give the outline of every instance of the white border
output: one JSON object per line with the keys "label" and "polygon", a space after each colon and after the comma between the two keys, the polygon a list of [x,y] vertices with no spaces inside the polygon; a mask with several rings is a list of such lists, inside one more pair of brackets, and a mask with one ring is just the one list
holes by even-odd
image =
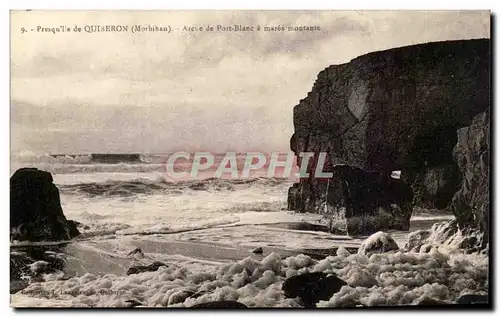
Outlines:
{"label": "white border", "polygon": [[381,0],[377,1],[363,0],[337,1],[324,1],[316,0],[300,1],[296,0],[278,1],[273,2],[268,0],[238,1],[234,1],[214,0],[209,2],[200,0],[172,1],[153,1],[149,0],[133,1],[123,1],[118,2],[112,1],[107,2],[96,0],[83,1],[78,3],[58,0],[47,0],[43,1],[29,0],[11,1],[9,9],[97,9],[139,9],[141,10],[150,9],[239,9],[282,10],[289,9],[293,10],[297,9],[348,10],[399,10],[403,9],[408,10],[450,10],[459,9],[466,10],[490,9],[495,6],[495,0],[457,1],[442,3],[444,2],[424,0],[411,2],[405,1],[399,1]]}
{"label": "white border", "polygon": [[[1,21],[2,25],[1,32],[2,42],[6,48],[2,50],[1,67],[3,75],[1,89],[3,105],[0,109],[1,148],[0,199],[2,206],[0,213],[3,218],[1,222],[3,236],[0,253],[3,258],[0,263],[6,268],[9,247],[7,236],[9,190],[8,180],[10,176],[9,169],[9,127],[10,123],[9,112],[9,33],[9,9],[144,9],[275,9],[329,9],[344,10],[355,9],[390,10],[400,9],[427,10],[438,9],[442,10],[465,9],[491,9],[493,13],[497,13],[500,1],[496,0],[453,1],[439,2],[434,0],[404,1],[371,0],[325,1],[310,0],[304,1],[289,0],[272,3],[268,0],[236,1],[213,0],[209,2],[200,0],[164,1],[149,1],[143,0],[137,1],[118,1],[88,0],[77,3],[70,1],[55,0],[51,1],[18,1],[2,1]],[[15,314],[9,306],[8,276],[5,269],[1,276],[0,287],[2,288],[1,303],[2,313]],[[333,311],[316,312],[331,315],[341,316],[346,313],[363,314],[378,314],[382,313],[372,310],[368,312],[362,311]],[[36,316],[40,314],[76,314],[80,311],[37,311],[23,314],[29,316]],[[395,314],[411,314],[440,315],[447,312],[443,311],[407,311],[394,311]],[[278,314],[295,315],[301,313],[298,311],[264,312],[260,314]],[[103,316],[109,312],[105,311],[81,311],[84,315],[90,313]],[[499,258],[496,257],[494,272],[495,272],[495,285],[499,274],[498,265]],[[452,315],[475,314],[471,312],[450,311]],[[498,235],[492,229],[495,246],[499,246]],[[500,197],[499,190],[500,186],[496,185],[493,197]],[[495,115],[495,127],[498,123],[500,111],[496,110]],[[155,311],[159,313],[182,314],[177,311]],[[494,301],[498,305],[499,301],[498,297],[499,289],[495,287],[496,293]],[[118,311],[130,315],[139,315],[139,312],[128,312]],[[495,219],[494,228],[498,228],[498,215]],[[495,148],[499,147],[495,130]],[[210,312],[204,311],[203,314],[217,314],[220,312]],[[495,82],[494,90],[498,92],[498,82]],[[495,173],[494,183],[498,184]],[[495,48],[495,61],[498,53]],[[496,104],[491,106],[496,109]],[[497,160],[494,163],[496,167]]]}

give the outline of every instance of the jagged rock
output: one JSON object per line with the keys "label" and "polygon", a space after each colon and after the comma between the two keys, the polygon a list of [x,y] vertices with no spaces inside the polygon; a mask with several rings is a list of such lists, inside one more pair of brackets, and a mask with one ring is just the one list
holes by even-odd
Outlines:
{"label": "jagged rock", "polygon": [[38,275],[48,273],[51,271],[50,267],[49,262],[41,260],[39,260],[29,265],[30,270],[36,275]]}
{"label": "jagged rock", "polygon": [[439,166],[446,162],[453,163],[451,153],[456,141],[456,129],[469,125],[473,116],[487,109],[490,103],[490,39],[475,39],[426,43],[369,53],[342,65],[333,65],[320,72],[311,92],[294,109],[294,121],[295,133],[290,142],[293,152],[328,152],[332,164],[345,164],[367,170],[389,171],[400,170],[405,174],[405,169],[416,170]]}
{"label": "jagged rock", "polygon": [[490,201],[489,191],[490,173],[490,139],[490,113],[487,111],[476,116],[470,126],[461,129],[457,131],[458,137],[458,141],[453,151],[453,155],[463,175],[462,186],[454,196],[451,205],[453,214],[454,214],[461,230],[467,235],[477,231],[483,235],[476,243],[478,248],[484,248],[489,240],[489,223]]}
{"label": "jagged rock", "polygon": [[78,229],[78,227],[82,227],[88,229],[88,227],[77,221],[72,220],[68,220],[68,227],[69,233],[71,237],[75,237],[79,235],[80,235],[80,233]]}
{"label": "jagged rock", "polygon": [[447,208],[456,192],[459,188],[461,183],[461,173],[456,164],[449,164],[449,165],[433,167],[423,171],[415,176],[415,178],[410,182],[414,193],[413,205],[427,209],[436,209],[443,210]]}
{"label": "jagged rock", "polygon": [[127,275],[143,273],[144,272],[152,272],[156,271],[161,267],[163,266],[168,267],[168,265],[158,261],[156,261],[146,266],[142,265],[139,265],[133,266],[128,269],[126,273]]}
{"label": "jagged rock", "polygon": [[[320,152],[327,153],[326,170],[338,164],[344,164],[366,171],[375,171],[387,175],[396,170],[401,170],[401,181],[407,184],[423,184],[426,189],[425,198],[417,191],[417,200],[427,200],[434,205],[442,206],[449,200],[452,189],[456,184],[456,174],[452,172],[450,178],[438,170],[454,164],[452,153],[457,140],[456,130],[471,124],[473,117],[490,108],[490,39],[475,39],[429,43],[415,45],[366,54],[341,65],[333,65],[320,72],[311,92],[294,109],[294,134],[290,141],[291,150],[298,155],[303,152],[316,153],[307,166],[310,177],[302,179],[300,184],[292,187],[288,201],[290,209],[319,212],[323,207],[314,200],[326,191],[315,183],[319,181],[313,176]],[[302,158],[298,156],[298,165],[302,164]]]}
{"label": "jagged rock", "polygon": [[196,304],[190,307],[191,308],[199,309],[202,308],[238,308],[236,309],[243,308],[248,308],[247,306],[239,302],[235,301],[228,301],[222,300],[224,301],[218,301]]}
{"label": "jagged rock", "polygon": [[412,189],[400,180],[375,172],[367,172],[357,168],[344,165],[338,165],[330,168],[333,175],[331,179],[325,180],[312,180],[308,183],[301,182],[288,193],[300,195],[296,197],[289,197],[289,201],[295,201],[295,207],[302,200],[306,212],[321,212],[326,219],[343,220],[342,228],[336,228],[334,224],[329,225],[330,231],[345,230],[350,235],[361,235],[370,234],[382,230],[396,229],[401,230],[408,230],[412,211]]}
{"label": "jagged rock", "polygon": [[487,245],[483,248],[479,246],[482,239],[482,234],[477,231],[464,231],[460,229],[456,220],[449,221],[439,222],[433,224],[430,230],[420,230],[409,234],[408,241],[405,246],[404,250],[407,251],[426,253],[434,248],[455,249],[461,249],[468,253],[481,252],[487,248]]}
{"label": "jagged rock", "polygon": [[92,162],[101,163],[113,164],[120,163],[140,163],[141,161],[141,155],[139,154],[102,154],[95,153],[91,154],[91,160]]}
{"label": "jagged rock", "polygon": [[358,253],[363,254],[380,253],[384,253],[386,252],[400,250],[397,244],[388,233],[380,231],[373,234],[362,242],[362,243],[358,250]]}
{"label": "jagged rock", "polygon": [[52,175],[48,172],[42,171],[35,168],[21,168],[14,173],[10,180],[10,198],[11,202],[10,213],[11,240],[48,241],[53,241],[68,240],[79,234],[78,230],[74,223],[68,221],[64,215],[60,202],[60,198],[58,189],[53,183]]}
{"label": "jagged rock", "polygon": [[482,305],[489,304],[489,296],[487,295],[470,294],[466,294],[461,296],[456,300],[456,304],[467,305]]}
{"label": "jagged rock", "polygon": [[33,247],[29,247],[29,252],[10,251],[10,277],[11,281],[23,278],[39,276],[44,274],[57,272],[58,271],[64,271],[66,264],[65,259],[44,253],[42,250]]}
{"label": "jagged rock", "polygon": [[304,307],[315,307],[315,304],[321,300],[328,300],[344,286],[348,284],[333,274],[329,276],[325,273],[321,272],[315,272],[311,273],[307,273],[290,277],[291,278],[286,279],[282,286],[282,291],[283,289],[286,298],[294,298],[299,297],[303,301]]}
{"label": "jagged rock", "polygon": [[133,299],[130,299],[125,301],[127,303],[127,307],[131,308],[134,307],[138,306],[142,306],[145,304],[140,303],[140,302]]}

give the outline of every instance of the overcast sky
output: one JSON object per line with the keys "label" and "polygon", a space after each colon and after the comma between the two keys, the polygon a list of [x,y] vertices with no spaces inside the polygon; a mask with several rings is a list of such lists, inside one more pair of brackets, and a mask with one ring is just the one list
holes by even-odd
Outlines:
{"label": "overcast sky", "polygon": [[[179,150],[238,151],[287,151],[293,130],[292,109],[310,90],[319,71],[332,64],[343,63],[368,52],[389,48],[433,41],[490,37],[489,12],[347,11],[272,11],[126,12],[92,11],[54,12],[33,11],[11,13],[11,148],[13,153],[28,151],[38,153],[136,152],[167,152]],[[137,33],[48,33],[30,32],[21,34],[21,28],[54,27],[65,25],[72,27],[78,25],[168,25],[174,29],[171,34],[160,32]],[[272,33],[256,32],[182,33],[183,26],[204,26],[209,25],[299,25],[320,26],[321,31]]]}

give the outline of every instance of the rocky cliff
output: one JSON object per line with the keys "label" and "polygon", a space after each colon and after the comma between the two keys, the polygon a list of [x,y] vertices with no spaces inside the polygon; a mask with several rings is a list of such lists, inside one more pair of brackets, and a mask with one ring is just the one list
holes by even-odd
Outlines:
{"label": "rocky cliff", "polygon": [[463,180],[460,188],[453,197],[451,207],[461,230],[470,233],[477,231],[483,235],[479,240],[471,242],[480,248],[484,248],[489,240],[490,186],[490,113],[487,111],[476,116],[470,126],[458,130],[458,141],[454,149],[453,154],[463,175]]}
{"label": "rocky cliff", "polygon": [[10,218],[11,240],[46,241],[56,241],[67,240],[79,235],[76,222],[67,220],[63,212],[60,202],[60,197],[58,188],[54,185],[52,175],[48,172],[42,171],[35,168],[21,168],[14,173],[10,180]]}
{"label": "rocky cliff", "polygon": [[[428,208],[443,208],[449,205],[455,192],[461,187],[462,176],[453,156],[453,150],[457,142],[457,130],[470,125],[476,115],[490,109],[490,39],[477,39],[428,43],[375,52],[355,58],[349,63],[331,66],[320,72],[311,92],[294,109],[294,124],[295,132],[291,139],[291,148],[297,155],[301,152],[327,153],[327,162],[325,170],[333,170],[335,165],[343,164],[369,172],[380,173],[382,179],[395,170],[401,170],[401,180],[413,188],[413,203]],[[289,200],[300,206],[313,206],[312,209],[318,209],[318,192],[326,193],[324,187],[315,186],[316,180],[312,177],[302,179],[292,192]],[[308,170],[313,172],[317,159],[309,160]],[[304,205],[297,201],[308,201]],[[302,164],[300,156],[297,163]]]}

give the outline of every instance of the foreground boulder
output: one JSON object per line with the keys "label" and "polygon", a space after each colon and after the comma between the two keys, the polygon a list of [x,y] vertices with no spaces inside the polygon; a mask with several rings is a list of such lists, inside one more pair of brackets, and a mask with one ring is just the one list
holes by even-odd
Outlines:
{"label": "foreground boulder", "polygon": [[453,151],[453,155],[463,175],[463,180],[460,188],[454,196],[451,205],[452,211],[456,218],[459,227],[465,234],[472,235],[476,232],[480,233],[482,237],[476,241],[477,248],[485,248],[489,240],[489,224],[490,202],[489,188],[490,178],[490,113],[487,111],[476,116],[470,126],[458,130],[458,141]]}
{"label": "foreground boulder", "polygon": [[366,235],[382,230],[408,230],[412,211],[413,194],[411,188],[402,181],[381,173],[364,171],[358,168],[345,165],[337,165],[327,169],[333,176],[329,179],[314,179],[296,184],[289,191],[289,208],[303,208],[299,211],[322,213],[326,219],[334,219],[338,224],[329,224],[331,232],[342,228],[350,235]]}
{"label": "foreground boulder", "polygon": [[154,261],[154,262],[148,265],[139,265],[133,266],[128,269],[126,273],[127,275],[143,273],[144,272],[152,272],[157,271],[160,267],[165,266],[163,267],[168,267],[168,265],[158,261]]}
{"label": "foreground boulder", "polygon": [[10,292],[14,293],[28,286],[29,281],[38,281],[43,280],[43,275],[50,273],[63,272],[66,266],[66,263],[64,259],[53,255],[49,253],[45,253],[43,249],[39,249],[35,247],[31,247],[24,251],[10,251]]}
{"label": "foreground boulder", "polygon": [[380,231],[371,235],[371,236],[364,240],[358,250],[358,254],[364,254],[366,255],[374,253],[383,253],[391,251],[396,251],[400,249],[397,244],[388,233],[382,232]]}
{"label": "foreground boulder", "polygon": [[423,246],[429,243],[428,239],[431,235],[431,231],[429,230],[419,230],[409,233],[408,238],[408,240],[404,247],[404,250],[408,252],[420,252]]}
{"label": "foreground boulder", "polygon": [[77,223],[68,221],[64,215],[60,201],[59,190],[53,183],[52,175],[48,172],[42,171],[35,168],[21,168],[14,173],[10,180],[10,218],[11,240],[48,241],[55,241],[68,240],[78,235]]}
{"label": "foreground boulder", "polygon": [[309,308],[311,307],[315,307],[317,302],[321,300],[328,300],[343,287],[347,283],[334,275],[329,276],[325,273],[321,272],[316,272],[312,273],[307,273],[290,277],[283,283],[282,288],[286,298],[294,298],[299,297],[302,301],[305,307]]}

